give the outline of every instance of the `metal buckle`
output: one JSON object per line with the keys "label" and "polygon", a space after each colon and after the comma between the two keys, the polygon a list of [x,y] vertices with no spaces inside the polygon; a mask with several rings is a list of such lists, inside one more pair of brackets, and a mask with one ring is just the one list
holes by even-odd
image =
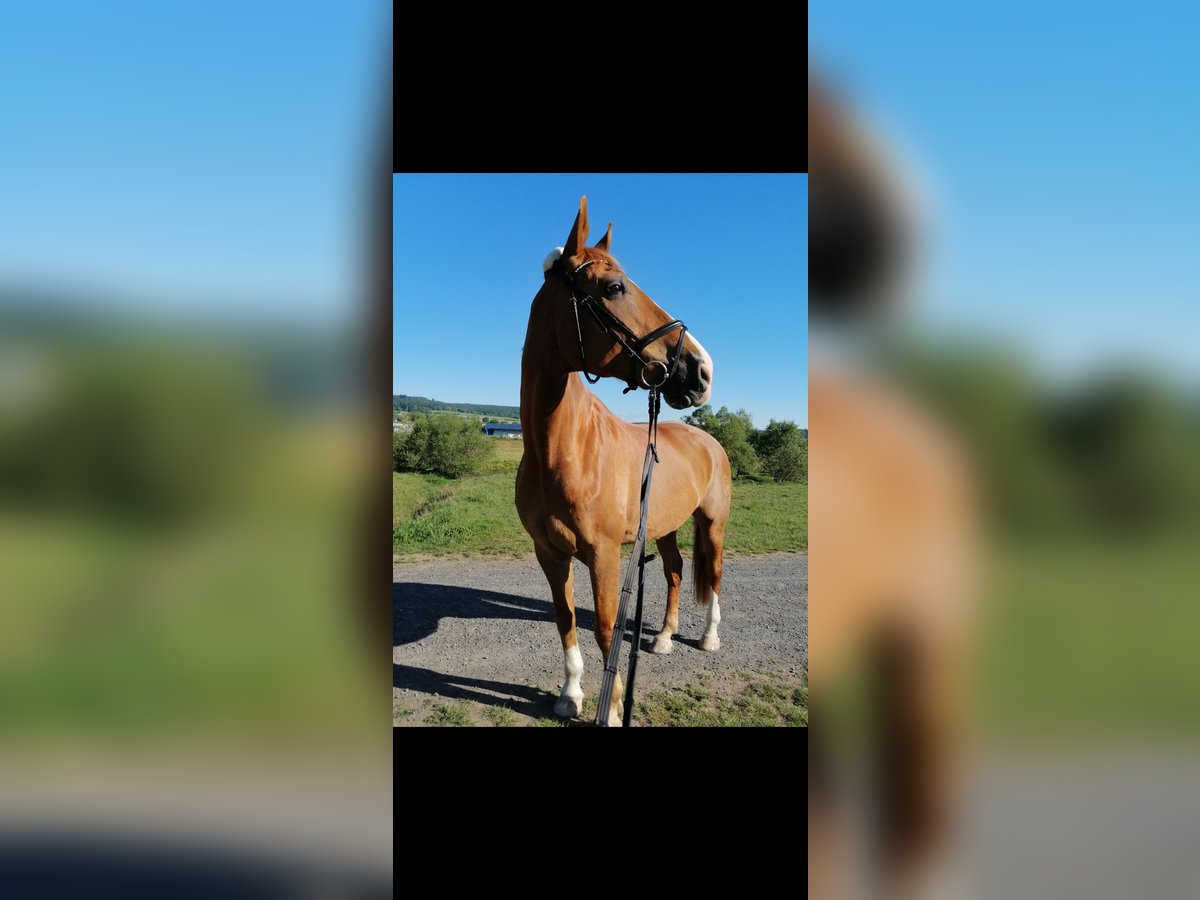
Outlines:
{"label": "metal buckle", "polygon": [[[669,375],[669,369],[667,365],[661,362],[653,360],[644,364],[639,372],[639,379],[642,385],[647,389],[661,387],[665,382]],[[662,372],[661,378],[656,381],[652,382],[647,378],[647,373],[653,367],[658,367]]]}

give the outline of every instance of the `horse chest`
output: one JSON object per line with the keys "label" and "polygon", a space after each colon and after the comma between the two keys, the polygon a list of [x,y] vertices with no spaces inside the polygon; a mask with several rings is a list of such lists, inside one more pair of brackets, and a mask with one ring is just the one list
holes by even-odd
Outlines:
{"label": "horse chest", "polygon": [[627,525],[627,492],[622,484],[614,484],[611,479],[581,479],[565,477],[563,471],[549,471],[539,479],[530,478],[523,483],[521,492],[527,500],[522,505],[522,518],[528,531],[536,537],[543,534],[548,545],[572,555],[603,542],[631,540]]}

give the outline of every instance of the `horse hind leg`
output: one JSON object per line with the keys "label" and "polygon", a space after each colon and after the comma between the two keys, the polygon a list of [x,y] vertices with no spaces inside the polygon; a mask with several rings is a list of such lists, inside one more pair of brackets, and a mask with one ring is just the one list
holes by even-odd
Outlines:
{"label": "horse hind leg", "polygon": [[666,612],[662,628],[656,637],[651,651],[657,654],[669,654],[673,648],[672,637],[678,630],[678,605],[683,566],[683,559],[678,549],[676,532],[672,532],[657,539],[656,544],[662,561],[668,589]]}
{"label": "horse hind leg", "polygon": [[560,717],[573,718],[581,714],[584,698],[581,682],[583,671],[582,655],[578,647],[573,598],[573,571],[570,557],[562,557],[535,544],[537,558],[549,582],[552,594],[556,621],[562,644],[564,656],[564,679],[560,695],[554,706],[554,713]]}
{"label": "horse hind leg", "polygon": [[713,520],[699,510],[695,513],[695,534],[693,560],[693,575],[694,593],[697,603],[707,607],[706,625],[699,646],[702,651],[716,651],[721,646],[717,628],[721,620],[719,601],[719,592],[721,584],[724,523]]}

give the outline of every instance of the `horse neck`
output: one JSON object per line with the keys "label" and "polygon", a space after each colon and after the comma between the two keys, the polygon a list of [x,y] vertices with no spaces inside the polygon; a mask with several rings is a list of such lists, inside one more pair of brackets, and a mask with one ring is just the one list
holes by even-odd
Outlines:
{"label": "horse neck", "polygon": [[588,438],[593,399],[576,374],[563,358],[552,331],[539,326],[550,317],[542,313],[548,311],[538,305],[552,302],[551,298],[539,293],[534,302],[522,357],[522,373],[520,399],[520,412],[525,446],[547,465],[577,451],[581,442]]}

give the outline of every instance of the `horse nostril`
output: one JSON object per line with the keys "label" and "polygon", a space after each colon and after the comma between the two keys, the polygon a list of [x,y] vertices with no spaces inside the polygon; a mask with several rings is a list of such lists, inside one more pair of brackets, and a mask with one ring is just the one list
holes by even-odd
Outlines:
{"label": "horse nostril", "polygon": [[702,363],[699,368],[700,385],[703,390],[711,384],[713,373],[711,364],[707,363]]}

